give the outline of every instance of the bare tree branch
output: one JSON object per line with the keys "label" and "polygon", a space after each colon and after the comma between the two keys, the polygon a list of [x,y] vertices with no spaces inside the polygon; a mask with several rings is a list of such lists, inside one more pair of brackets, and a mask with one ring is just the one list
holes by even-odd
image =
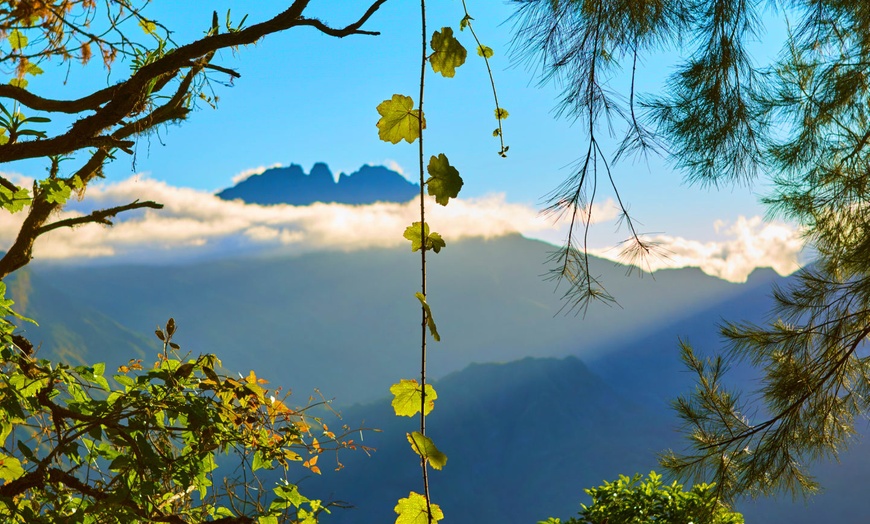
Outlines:
{"label": "bare tree branch", "polygon": [[357,22],[340,29],[334,29],[301,16],[310,0],[296,0],[288,9],[269,20],[235,32],[214,34],[175,49],[141,68],[127,80],[112,88],[111,98],[93,114],[78,121],[65,133],[49,139],[10,143],[0,147],[0,163],[32,158],[67,154],[94,145],[90,142],[105,130],[116,125],[142,105],[152,92],[152,81],[179,70],[189,68],[217,50],[251,44],[265,36],[297,26],[313,26],[331,36],[341,37],[356,34],[378,34],[373,32],[364,32],[359,29],[387,0],[376,0]]}
{"label": "bare tree branch", "polygon": [[75,114],[90,110],[96,110],[103,104],[112,99],[119,85],[112,86],[102,89],[84,97],[73,100],[57,100],[44,98],[34,94],[22,88],[8,84],[0,84],[0,98],[6,98],[14,100],[25,106],[34,110]]}
{"label": "bare tree branch", "polygon": [[113,218],[119,213],[130,210],[142,208],[162,209],[164,205],[151,201],[139,202],[138,200],[126,205],[95,211],[90,214],[85,216],[61,220],[41,227],[37,231],[37,235],[41,235],[55,229],[66,227],[74,227],[80,225],[91,223],[98,223],[111,226],[114,223],[108,218]]}

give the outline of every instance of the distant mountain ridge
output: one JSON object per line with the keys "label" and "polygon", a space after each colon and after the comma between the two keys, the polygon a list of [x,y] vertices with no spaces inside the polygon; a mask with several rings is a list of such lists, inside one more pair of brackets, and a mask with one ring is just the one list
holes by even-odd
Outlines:
{"label": "distant mountain ridge", "polygon": [[298,164],[268,169],[261,174],[253,175],[241,181],[234,186],[220,191],[217,195],[220,199],[229,200],[240,199],[249,204],[272,205],[282,204],[299,205],[308,205],[317,202],[361,205],[379,202],[390,202],[403,203],[410,200],[419,193],[419,185],[411,183],[400,174],[383,166],[364,165],[357,171],[349,175],[341,173],[336,181],[326,163],[316,163],[307,175]]}
{"label": "distant mountain ridge", "polygon": [[[721,349],[716,323],[726,320],[761,322],[770,310],[770,285],[789,283],[769,269],[757,269],[744,284],[725,282],[693,268],[661,270],[652,278],[624,278],[625,267],[591,257],[592,270],[619,301],[620,307],[592,306],[584,317],[557,315],[564,302],[540,276],[552,246],[513,234],[486,240],[468,239],[449,243],[449,254],[430,267],[434,285],[428,292],[442,338],[427,366],[440,399],[427,424],[435,441],[450,458],[443,472],[433,473],[434,496],[453,524],[488,522],[534,522],[548,516],[568,517],[588,500],[582,489],[624,475],[656,468],[655,453],[666,448],[681,449],[680,423],[667,403],[694,388],[694,378],[679,361],[678,340],[688,340],[705,357]],[[324,524],[390,522],[395,501],[419,484],[419,465],[404,433],[415,430],[416,421],[393,415],[388,394],[390,385],[418,369],[419,357],[412,349],[419,341],[419,303],[411,294],[420,270],[407,246],[346,252],[314,252],[298,256],[242,257],[160,267],[146,265],[74,266],[33,263],[31,277],[7,282],[17,308],[40,321],[40,328],[25,324],[26,334],[41,347],[39,355],[75,364],[107,360],[109,371],[131,358],[147,358],[161,351],[153,327],[174,316],[179,327],[176,339],[185,354],[217,353],[226,369],[246,373],[252,369],[274,386],[292,387],[297,406],[317,387],[340,410],[347,426],[383,429],[383,433],[365,433],[363,443],[379,449],[375,454],[348,453],[340,459],[348,466],[334,475],[328,455],[321,458],[323,477],[301,479],[302,493],[348,502],[358,508],[323,516]],[[813,470],[828,491],[805,504],[788,500],[741,502],[738,507],[749,523],[815,524],[822,522],[864,523],[870,512],[870,499],[863,494],[870,458],[866,445],[855,444],[841,456],[842,464],[820,463]],[[757,387],[754,377],[735,365],[726,377],[728,384]],[[858,432],[870,436],[870,427],[862,421]]]}

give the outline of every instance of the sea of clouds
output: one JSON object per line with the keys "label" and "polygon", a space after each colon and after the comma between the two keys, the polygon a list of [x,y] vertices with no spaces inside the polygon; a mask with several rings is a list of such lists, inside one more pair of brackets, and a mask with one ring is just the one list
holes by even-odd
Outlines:
{"label": "sea of clouds", "polygon": [[[55,219],[83,216],[91,211],[150,199],[165,206],[161,210],[145,209],[122,213],[111,227],[95,224],[51,231],[38,239],[34,251],[36,261],[170,263],[176,261],[270,251],[297,254],[318,250],[352,250],[409,245],[402,235],[406,227],[419,219],[419,198],[407,203],[380,203],[362,206],[330,204],[263,206],[223,200],[207,191],[176,187],[143,175],[135,175],[121,182],[95,184],[88,188],[84,200],[71,202]],[[644,260],[649,270],[673,267],[697,266],[707,273],[730,281],[743,282],[756,267],[771,267],[784,276],[798,269],[803,242],[797,229],[786,224],[765,222],[759,217],[741,217],[733,223],[718,222],[712,225],[716,239],[702,242],[676,236],[658,235],[646,239],[657,244],[659,255]],[[446,207],[427,200],[427,223],[449,241],[472,237],[490,238],[518,232],[529,237],[553,240],[566,230],[566,224],[541,215],[537,209],[527,205],[507,202],[503,194],[478,198],[453,200]],[[12,244],[25,214],[0,214],[0,245]],[[616,220],[616,207],[609,200],[593,211],[596,223]],[[617,261],[620,248],[597,247],[589,250],[596,255]],[[28,183],[24,178],[14,177],[18,183]]]}

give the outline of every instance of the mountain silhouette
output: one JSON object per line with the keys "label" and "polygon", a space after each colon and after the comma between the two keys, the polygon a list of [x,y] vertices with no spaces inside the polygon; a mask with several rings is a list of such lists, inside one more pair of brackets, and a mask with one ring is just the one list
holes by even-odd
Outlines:
{"label": "mountain silhouette", "polygon": [[232,187],[220,191],[217,195],[221,199],[230,200],[240,199],[249,204],[272,205],[280,204],[307,205],[317,202],[361,205],[379,202],[405,203],[419,194],[419,186],[408,181],[400,174],[385,167],[365,165],[355,172],[349,175],[341,173],[337,182],[326,163],[315,163],[309,174],[305,174],[301,166],[294,164],[287,167],[272,168],[244,179]]}

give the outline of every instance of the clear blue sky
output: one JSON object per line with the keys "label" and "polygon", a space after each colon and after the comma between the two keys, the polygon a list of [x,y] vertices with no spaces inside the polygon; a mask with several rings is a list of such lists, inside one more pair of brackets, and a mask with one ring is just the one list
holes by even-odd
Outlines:
{"label": "clear blue sky", "polygon": [[[419,3],[408,0],[389,0],[365,27],[382,32],[381,36],[327,37],[308,27],[269,36],[254,46],[221,54],[214,62],[238,70],[242,76],[230,88],[214,84],[220,99],[217,111],[205,106],[180,126],[173,126],[139,142],[135,166],[123,157],[107,169],[109,180],[122,180],[137,171],[176,186],[215,190],[231,185],[232,176],[247,169],[279,163],[300,163],[307,171],[315,161],[327,162],[335,173],[354,171],[363,164],[396,161],[410,177],[415,177],[417,144],[387,144],[377,138],[375,106],[397,92],[417,98],[420,46]],[[540,87],[535,74],[510,56],[512,4],[498,0],[471,0],[467,2],[479,37],[496,52],[492,62],[501,104],[511,112],[505,123],[505,137],[510,150],[507,160],[497,156],[498,141],[491,136],[495,122],[490,88],[483,61],[473,52],[474,44],[466,30],[459,37],[470,50],[468,61],[451,80],[429,72],[425,107],[428,126],[426,138],[427,155],[445,152],[465,178],[464,198],[504,192],[510,202],[536,204],[570,172],[570,165],[581,156],[585,140],[583,130],[553,116],[558,90],[552,85]],[[704,241],[714,237],[713,224],[715,220],[735,221],[738,216],[762,215],[764,210],[757,202],[758,187],[710,190],[687,186],[665,161],[654,158],[651,164],[623,162],[613,170],[622,195],[644,230]],[[249,25],[285,9],[289,1],[263,0],[254,1],[154,0],[146,13],[175,31],[174,38],[180,45],[200,36],[210,24],[213,9],[222,17],[230,7],[236,20],[247,12]],[[48,65],[46,75],[30,83],[35,92],[49,96],[68,96],[105,85],[107,75],[96,65],[83,73],[73,68],[65,91],[57,90],[57,81],[67,70]],[[307,12],[335,26],[355,20],[369,3],[364,0],[312,0]],[[660,90],[677,54],[672,53],[647,59],[641,73],[640,90]],[[447,24],[455,28],[463,14],[460,0],[428,0],[429,32]],[[30,163],[13,166],[25,175],[39,176],[43,166]],[[598,231],[609,234],[614,226],[602,223]],[[127,64],[115,64],[116,73],[127,72]],[[603,202],[610,194],[604,191],[599,198]]]}

